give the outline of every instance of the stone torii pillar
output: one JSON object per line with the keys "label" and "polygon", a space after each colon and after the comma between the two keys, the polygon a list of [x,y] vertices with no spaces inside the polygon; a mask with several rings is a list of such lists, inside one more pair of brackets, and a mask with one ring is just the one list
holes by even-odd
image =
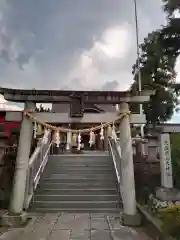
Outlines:
{"label": "stone torii pillar", "polygon": [[[10,210],[9,208],[10,213],[20,215],[23,211],[24,198],[25,194],[26,182],[27,172],[30,153],[32,137],[33,130],[33,126],[32,122],[27,116],[23,116],[23,119],[21,125],[19,142],[17,156],[16,161],[16,165],[14,179],[14,184],[13,188],[11,201],[10,206]],[[36,105],[32,102],[25,102],[25,110],[30,109],[35,109]]]}
{"label": "stone torii pillar", "polygon": [[[120,122],[119,131],[120,129],[120,143],[122,159],[121,169],[121,173],[122,179],[120,180],[121,182],[123,204],[124,210],[123,221],[124,225],[128,225],[135,226],[140,225],[140,217],[137,213],[136,206],[135,182],[134,177],[134,172],[133,155],[132,142],[130,124],[130,118],[128,114],[127,116],[123,117],[123,118]],[[128,112],[129,111],[129,107],[128,103],[121,103],[120,106],[120,113]]]}

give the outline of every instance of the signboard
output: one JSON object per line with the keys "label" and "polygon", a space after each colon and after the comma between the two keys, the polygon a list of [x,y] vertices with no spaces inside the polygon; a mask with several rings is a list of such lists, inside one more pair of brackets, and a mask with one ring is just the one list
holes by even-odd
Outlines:
{"label": "signboard", "polygon": [[169,188],[173,187],[172,178],[172,170],[171,153],[171,149],[169,135],[168,133],[163,133],[162,135],[161,133],[160,140],[161,148],[160,155],[161,173],[162,183],[164,186],[162,187],[166,187]]}
{"label": "signboard", "polygon": [[72,96],[71,97],[70,112],[70,116],[73,117],[77,117],[77,118],[81,117],[82,119],[83,115],[83,100],[81,96],[78,96],[74,95]]}

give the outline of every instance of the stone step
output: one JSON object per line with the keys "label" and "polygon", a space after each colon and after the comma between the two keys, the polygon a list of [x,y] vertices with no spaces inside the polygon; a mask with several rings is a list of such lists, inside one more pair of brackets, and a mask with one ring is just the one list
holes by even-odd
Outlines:
{"label": "stone step", "polygon": [[118,196],[117,194],[115,195],[82,195],[50,195],[40,194],[42,195],[36,194],[34,198],[35,203],[37,201],[114,201],[118,200]]}
{"label": "stone step", "polygon": [[33,204],[35,208],[62,208],[62,209],[66,208],[68,209],[75,208],[79,209],[84,208],[92,208],[90,209],[97,208],[99,209],[104,208],[118,208],[119,206],[119,205],[118,201],[34,201]]}
{"label": "stone step", "polygon": [[117,191],[115,187],[113,189],[111,188],[106,188],[108,187],[101,189],[103,188],[95,188],[97,189],[92,188],[86,189],[82,188],[78,189],[77,188],[69,189],[63,189],[63,192],[62,189],[55,189],[41,188],[41,186],[37,188],[36,193],[36,194],[53,195],[112,195],[117,194]]}
{"label": "stone step", "polygon": [[85,158],[74,158],[76,157],[70,158],[53,158],[49,157],[49,161],[47,162],[50,162],[54,164],[62,163],[65,164],[70,164],[68,163],[77,164],[75,163],[82,164],[86,163],[91,164],[98,164],[96,165],[101,164],[99,165],[104,164],[112,164],[112,160],[109,157],[105,158],[95,158],[93,157],[89,158],[83,157]]}
{"label": "stone step", "polygon": [[72,170],[71,169],[84,171],[85,170],[109,170],[113,171],[113,166],[106,166],[108,165],[101,166],[97,166],[83,165],[85,166],[79,165],[80,166],[76,165],[72,166],[73,165],[65,165],[67,166],[56,164],[58,165],[52,166],[50,165],[47,167],[53,171],[54,170],[70,170],[68,169]]}
{"label": "stone step", "polygon": [[103,153],[103,152],[99,154],[96,154],[92,152],[92,154],[67,154],[51,155],[49,157],[51,160],[55,160],[59,159],[57,160],[64,159],[70,160],[74,159],[72,160],[80,159],[81,161],[81,159],[85,160],[83,159],[90,160],[94,159],[105,160],[110,159],[109,153]]}
{"label": "stone step", "polygon": [[42,176],[42,179],[57,179],[55,178],[60,179],[80,179],[78,178],[85,179],[95,179],[99,180],[110,179],[116,179],[116,175],[111,173],[112,174],[88,174],[84,173],[78,174],[63,174],[65,173],[58,174],[51,173],[48,177]]}
{"label": "stone step", "polygon": [[79,157],[75,157],[77,156],[71,157],[62,156],[60,157],[53,157],[49,156],[49,161],[55,163],[62,162],[67,163],[71,162],[69,163],[81,163],[85,162],[90,163],[110,163],[112,162],[110,157],[109,156],[105,157],[92,157],[94,156],[86,157],[87,156]]}
{"label": "stone step", "polygon": [[91,157],[87,158],[89,157],[78,158],[74,157],[70,158],[64,157],[63,159],[62,157],[56,158],[49,157],[49,161],[48,162],[55,164],[61,163],[62,164],[76,164],[74,163],[82,164],[84,163],[101,165],[102,164],[112,164],[112,162],[110,158],[108,157],[106,158],[102,157],[104,158]]}
{"label": "stone step", "polygon": [[82,174],[72,173],[71,174],[65,173],[67,174],[63,173],[59,174],[60,173],[53,174],[55,173],[45,173],[47,174],[43,174],[42,178],[84,178],[89,179],[87,178],[93,179],[91,178],[103,179],[116,178],[115,174],[110,173],[106,174],[104,173],[100,174],[96,173],[92,174],[93,173],[80,173]]}
{"label": "stone step", "polygon": [[53,178],[49,177],[51,178],[43,178],[40,183],[40,184],[43,183],[87,183],[91,184],[89,183],[94,183],[98,182],[99,184],[99,182],[108,183],[116,184],[116,179],[111,177],[107,178],[91,178],[81,177],[73,178],[75,177],[57,178]]}
{"label": "stone step", "polygon": [[112,170],[110,169],[87,169],[89,168],[81,170],[77,169],[70,168],[68,169],[64,169],[66,170],[59,168],[60,169],[56,168],[58,169],[53,169],[53,172],[50,168],[46,170],[45,173],[51,172],[53,174],[82,174],[80,173],[87,174],[112,174]]}
{"label": "stone step", "polygon": [[31,212],[42,213],[60,213],[58,212],[65,213],[95,213],[99,214],[100,213],[109,214],[111,213],[116,214],[120,214],[121,211],[122,213],[122,210],[118,208],[99,208],[101,209],[93,208],[70,208],[72,209],[66,208],[43,208],[37,207],[39,208],[32,207],[34,208],[28,210]]}
{"label": "stone step", "polygon": [[96,168],[103,167],[101,168],[105,167],[109,167],[113,168],[113,163],[111,162],[85,162],[87,161],[81,162],[70,162],[62,161],[64,162],[58,161],[60,162],[48,162],[47,165],[49,167],[57,167],[55,166],[62,167],[71,167],[69,166],[76,167],[86,167],[86,166],[95,168],[98,167]]}
{"label": "stone step", "polygon": [[60,183],[62,182],[54,183],[47,183],[49,182],[43,183],[44,182],[40,183],[40,187],[45,189],[75,189],[73,188],[77,189],[84,188],[82,189],[96,188],[101,189],[106,188],[104,189],[109,188],[114,188],[116,185],[114,183],[110,182],[93,182],[87,183],[83,182],[79,183],[80,182],[76,183]]}
{"label": "stone step", "polygon": [[120,208],[121,204],[117,190],[117,184],[113,163],[108,155],[103,153],[102,155],[98,154],[92,155],[79,154],[55,156],[50,156],[49,160],[47,164],[31,204],[31,211],[40,212],[77,212],[88,213],[92,212],[99,213],[115,213],[120,212]]}

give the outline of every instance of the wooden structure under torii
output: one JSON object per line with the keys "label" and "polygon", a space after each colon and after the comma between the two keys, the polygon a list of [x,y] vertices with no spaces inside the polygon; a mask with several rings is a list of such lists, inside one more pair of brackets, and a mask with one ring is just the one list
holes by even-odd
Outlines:
{"label": "wooden structure under torii", "polygon": [[[25,102],[25,112],[35,110],[35,103],[69,103],[71,111],[66,113],[44,112],[37,113],[31,111],[31,115],[42,120],[47,123],[53,124],[54,123],[62,123],[71,124],[75,122],[80,124],[91,123],[100,125],[101,123],[114,122],[121,114],[124,117],[117,121],[120,133],[120,142],[122,161],[126,164],[122,164],[122,175],[124,207],[124,216],[127,216],[127,221],[136,221],[136,203],[134,177],[133,156],[131,133],[130,123],[145,124],[146,120],[144,115],[136,114],[129,114],[129,103],[140,103],[149,102],[150,96],[155,93],[152,91],[146,91],[138,92],[134,95],[129,91],[120,92],[110,91],[73,91],[43,90],[26,90],[1,88],[0,92],[6,100],[16,102]],[[27,169],[29,158],[31,144],[33,123],[31,118],[21,112],[10,112],[12,113],[7,113],[6,120],[11,121],[22,120],[17,158],[16,162],[17,168],[17,172],[15,176],[13,195],[11,203],[10,211],[17,214],[22,211],[27,173]],[[119,106],[119,111],[93,113],[84,113],[83,108],[84,104],[89,104],[87,103],[111,105],[118,104]],[[74,106],[73,102],[77,103]]]}

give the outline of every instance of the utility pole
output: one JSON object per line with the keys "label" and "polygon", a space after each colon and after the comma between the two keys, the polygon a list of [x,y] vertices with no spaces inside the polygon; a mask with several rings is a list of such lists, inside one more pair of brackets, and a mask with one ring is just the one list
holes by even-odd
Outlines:
{"label": "utility pole", "polygon": [[[134,1],[134,8],[135,18],[136,34],[136,39],[137,55],[137,62],[138,78],[138,89],[140,94],[142,90],[141,74],[140,67],[140,59],[139,42],[139,30],[138,21],[137,6],[137,2],[136,0],[132,0]],[[144,138],[144,127],[145,126],[141,125],[141,137]],[[141,103],[140,105],[140,113],[142,116],[143,112],[143,107]],[[142,153],[144,154],[145,150],[144,152],[144,144],[142,144]]]}

